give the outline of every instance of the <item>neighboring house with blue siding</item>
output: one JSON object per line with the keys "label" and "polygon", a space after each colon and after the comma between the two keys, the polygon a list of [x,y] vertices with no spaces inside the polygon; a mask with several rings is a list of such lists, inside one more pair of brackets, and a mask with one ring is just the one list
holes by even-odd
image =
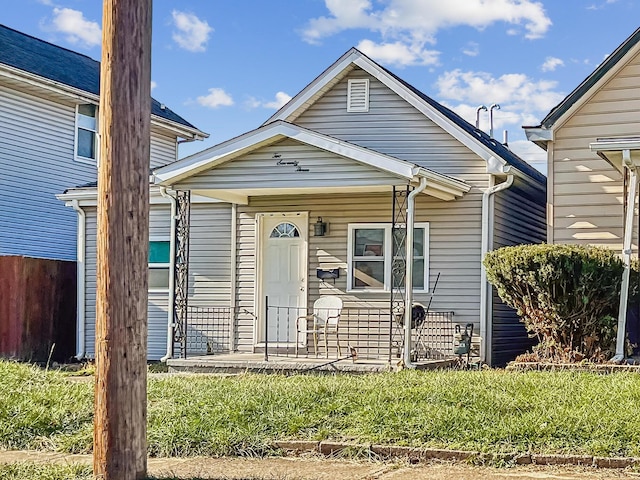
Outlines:
{"label": "neighboring house with blue siding", "polygon": [[[97,177],[98,142],[96,138],[99,96],[100,63],[88,57],[0,25],[0,192],[0,255],[15,255],[62,260],[76,260],[76,213],[56,199],[56,195],[73,186],[95,181]],[[156,100],[152,100],[151,115],[152,122],[150,169],[177,160],[177,139],[191,140],[204,138],[205,134]]]}
{"label": "neighboring house with blue siding", "polygon": [[[546,178],[500,143],[356,50],[349,50],[258,129],[153,171],[158,186],[191,195],[191,219],[179,207],[172,233],[189,231],[188,281],[176,286],[175,293],[188,292],[188,310],[183,302],[175,302],[177,324],[169,321],[168,330],[187,345],[187,354],[223,351],[253,354],[270,345],[275,354],[301,347],[308,351],[311,337],[296,328],[296,317],[324,295],[339,296],[345,305],[338,340],[357,349],[359,357],[387,356],[389,351],[401,349],[395,308],[408,305],[403,293],[405,277],[413,279],[412,301],[419,302],[463,325],[471,323],[482,337],[481,358],[494,366],[506,363],[531,344],[514,311],[503,306],[489,287],[481,263],[484,252],[499,246],[542,242],[546,239],[545,216]],[[413,233],[412,261],[404,261],[404,241]],[[205,198],[225,200],[226,204],[205,204]],[[171,341],[167,342],[167,358],[172,354]],[[180,270],[185,262],[170,267]],[[201,322],[208,314],[212,323]]]}
{"label": "neighboring house with blue siding", "polygon": [[[99,155],[97,138],[98,122],[100,63],[88,57],[0,25],[0,192],[0,255],[76,261],[78,290],[95,284],[95,250],[87,252],[87,247],[95,244],[95,216],[96,194],[88,202],[78,198],[68,198],[67,205],[55,197],[71,187],[93,183],[95,188]],[[178,142],[202,139],[207,135],[153,98],[151,104],[150,170],[177,160]],[[150,294],[149,306],[150,312],[164,311],[162,332],[158,334],[166,338],[166,313],[169,295],[166,290]],[[79,296],[77,305],[78,333],[84,332],[85,311],[95,315],[95,287],[91,293],[91,304]],[[77,336],[77,352],[84,356],[84,333]],[[2,301],[13,301],[3,297]]]}

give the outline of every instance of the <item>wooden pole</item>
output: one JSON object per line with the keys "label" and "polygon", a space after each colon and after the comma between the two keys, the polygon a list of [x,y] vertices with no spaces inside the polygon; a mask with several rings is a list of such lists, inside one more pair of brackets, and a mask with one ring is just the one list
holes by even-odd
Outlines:
{"label": "wooden pole", "polygon": [[98,177],[97,291],[96,310],[96,374],[94,430],[94,476],[106,480],[146,479],[147,462],[146,447],[146,419],[148,240],[150,129],[151,16],[153,0],[103,0],[103,32],[99,121],[100,141]]}

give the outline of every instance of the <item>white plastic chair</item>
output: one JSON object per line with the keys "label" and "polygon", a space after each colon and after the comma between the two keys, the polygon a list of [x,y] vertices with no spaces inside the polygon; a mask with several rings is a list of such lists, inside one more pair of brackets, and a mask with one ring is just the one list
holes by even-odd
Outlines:
{"label": "white plastic chair", "polygon": [[330,295],[328,296],[323,296],[314,302],[312,314],[305,316],[298,317],[296,322],[297,334],[297,339],[295,349],[296,357],[298,354],[298,348],[300,343],[306,344],[306,337],[308,333],[313,333],[314,349],[316,357],[318,356],[318,334],[322,332],[324,341],[325,354],[328,359],[328,333],[335,334],[337,346],[338,357],[341,357],[341,351],[338,332],[339,321],[343,305],[342,298]]}

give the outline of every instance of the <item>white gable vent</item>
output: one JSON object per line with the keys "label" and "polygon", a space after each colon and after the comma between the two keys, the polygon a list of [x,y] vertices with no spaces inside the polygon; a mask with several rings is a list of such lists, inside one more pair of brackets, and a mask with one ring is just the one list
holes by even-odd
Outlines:
{"label": "white gable vent", "polygon": [[349,79],[348,85],[347,112],[368,112],[369,108],[369,79]]}

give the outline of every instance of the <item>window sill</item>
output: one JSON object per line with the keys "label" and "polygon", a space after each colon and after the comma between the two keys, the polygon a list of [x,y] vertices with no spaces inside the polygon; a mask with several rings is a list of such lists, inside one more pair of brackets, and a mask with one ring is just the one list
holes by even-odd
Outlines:
{"label": "window sill", "polygon": [[97,167],[97,160],[86,157],[75,156],[74,160],[79,163],[80,163]]}

